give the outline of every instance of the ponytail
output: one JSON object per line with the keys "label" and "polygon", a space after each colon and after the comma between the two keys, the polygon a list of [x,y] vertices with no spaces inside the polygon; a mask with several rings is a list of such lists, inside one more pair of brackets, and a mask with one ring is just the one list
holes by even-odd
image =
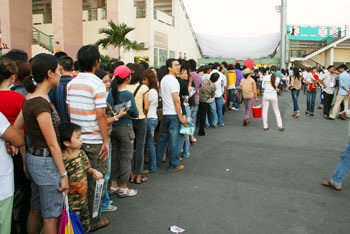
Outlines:
{"label": "ponytail", "polygon": [[127,77],[123,79],[118,76],[115,76],[115,77],[112,82],[111,84],[112,94],[114,101],[114,105],[118,104],[119,102],[119,95],[118,86],[124,82],[128,77]]}
{"label": "ponytail", "polygon": [[33,93],[35,91],[36,87],[36,81],[35,81],[33,76],[31,75],[27,76],[24,80],[24,84],[25,88],[26,89],[28,93]]}
{"label": "ponytail", "polygon": [[276,86],[275,81],[276,81],[276,77],[275,73],[272,73],[270,79],[271,84],[274,89],[276,90]]}

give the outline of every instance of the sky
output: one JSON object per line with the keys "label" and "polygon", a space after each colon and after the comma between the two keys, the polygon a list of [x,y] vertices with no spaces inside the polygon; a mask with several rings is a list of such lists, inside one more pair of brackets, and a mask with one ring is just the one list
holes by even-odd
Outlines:
{"label": "sky", "polygon": [[[189,0],[183,0],[192,25],[196,33],[202,33],[212,35],[228,37],[249,37],[269,34],[280,31],[280,13],[276,13],[275,6],[281,5],[281,0]],[[350,23],[350,0],[334,0],[330,1],[312,0],[287,0],[287,24],[306,25],[331,26],[340,26],[344,29],[345,25]]]}

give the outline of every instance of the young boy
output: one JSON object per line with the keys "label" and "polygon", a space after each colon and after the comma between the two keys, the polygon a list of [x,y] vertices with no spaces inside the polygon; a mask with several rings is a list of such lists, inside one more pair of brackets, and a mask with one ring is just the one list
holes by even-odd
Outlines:
{"label": "young boy", "polygon": [[103,174],[95,169],[91,168],[89,160],[85,152],[80,149],[82,145],[81,128],[80,126],[73,123],[64,123],[59,126],[60,139],[62,154],[63,159],[68,176],[69,180],[69,184],[68,199],[70,207],[79,217],[86,233],[90,230],[90,221],[89,214],[88,205],[87,190],[88,192],[87,183],[87,173],[91,173],[93,175],[94,179],[98,180],[103,178]]}

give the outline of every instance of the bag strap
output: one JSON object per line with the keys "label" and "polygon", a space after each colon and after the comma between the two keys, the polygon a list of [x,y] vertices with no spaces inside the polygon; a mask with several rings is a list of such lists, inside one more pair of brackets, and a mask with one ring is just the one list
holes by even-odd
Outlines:
{"label": "bag strap", "polygon": [[133,94],[134,97],[136,97],[137,92],[138,92],[142,85],[143,84],[139,84],[137,88],[135,90]]}
{"label": "bag strap", "polygon": [[64,209],[66,209],[67,213],[68,217],[69,215],[69,207],[68,198],[68,194],[67,194],[63,192],[62,192],[64,199]]}

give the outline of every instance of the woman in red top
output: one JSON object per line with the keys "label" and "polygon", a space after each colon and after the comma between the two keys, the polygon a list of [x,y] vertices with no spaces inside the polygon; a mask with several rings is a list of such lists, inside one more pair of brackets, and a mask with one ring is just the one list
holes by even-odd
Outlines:
{"label": "woman in red top", "polygon": [[317,85],[319,77],[318,76],[317,69],[318,68],[314,67],[311,69],[312,79],[304,82],[307,84],[307,109],[306,114],[310,114],[310,116],[314,116],[315,105],[315,101],[317,93]]}
{"label": "woman in red top", "polygon": [[23,95],[14,91],[10,90],[10,87],[14,82],[18,73],[17,67],[14,61],[6,59],[0,60],[0,100],[2,100],[0,103],[0,112],[2,112],[11,124],[12,126],[21,110],[24,99]]}

